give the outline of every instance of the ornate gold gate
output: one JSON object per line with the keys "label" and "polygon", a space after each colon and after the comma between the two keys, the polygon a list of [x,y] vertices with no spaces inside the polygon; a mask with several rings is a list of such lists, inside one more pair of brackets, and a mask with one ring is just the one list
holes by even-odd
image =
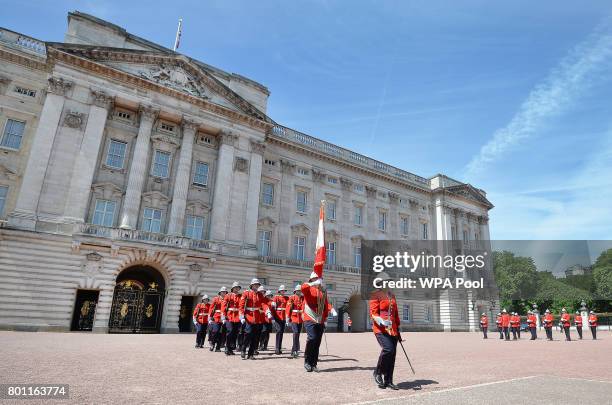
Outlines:
{"label": "ornate gold gate", "polygon": [[128,279],[117,283],[114,293],[109,323],[109,333],[158,333],[160,329],[164,295],[164,290],[158,290],[159,285],[155,282],[150,282],[146,285],[137,280]]}

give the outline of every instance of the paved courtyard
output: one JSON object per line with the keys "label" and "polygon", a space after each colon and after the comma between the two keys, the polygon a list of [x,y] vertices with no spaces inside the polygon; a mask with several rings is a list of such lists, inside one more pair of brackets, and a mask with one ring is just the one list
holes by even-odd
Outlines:
{"label": "paved courtyard", "polygon": [[[599,340],[564,342],[557,331],[554,342],[521,340],[506,342],[496,338],[485,340],[475,333],[404,333],[405,345],[417,373],[413,376],[402,352],[398,352],[395,382],[401,387],[400,391],[382,390],[373,385],[372,374],[379,350],[372,333],[328,334],[329,355],[322,343],[321,373],[305,373],[302,360],[262,353],[256,361],[241,361],[238,356],[227,357],[222,353],[212,353],[207,349],[193,349],[194,336],[189,334],[157,335],[113,335],[74,333],[33,333],[0,331],[0,383],[64,383],[70,385],[70,403],[209,403],[226,400],[230,403],[303,403],[307,394],[312,403],[354,403],[374,401],[382,403],[468,404],[504,403],[609,403],[612,399],[612,333],[600,331]],[[286,335],[285,352],[290,341]]]}

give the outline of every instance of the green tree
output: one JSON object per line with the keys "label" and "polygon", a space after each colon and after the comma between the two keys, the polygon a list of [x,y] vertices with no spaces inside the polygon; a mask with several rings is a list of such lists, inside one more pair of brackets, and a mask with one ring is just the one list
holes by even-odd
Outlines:
{"label": "green tree", "polygon": [[610,304],[610,300],[612,300],[612,249],[608,249],[600,254],[593,267],[593,278],[595,294],[595,298],[599,300],[606,301]]}

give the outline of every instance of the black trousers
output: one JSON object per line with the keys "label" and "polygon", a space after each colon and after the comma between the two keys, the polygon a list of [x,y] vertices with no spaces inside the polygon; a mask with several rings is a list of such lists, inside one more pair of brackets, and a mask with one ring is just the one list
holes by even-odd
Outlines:
{"label": "black trousers", "polygon": [[511,327],[512,334],[513,336],[513,340],[517,340],[517,328],[515,327]]}
{"label": "black trousers", "polygon": [[266,323],[262,324],[262,331],[261,333],[259,346],[260,350],[267,350],[268,343],[272,325],[271,323]]}
{"label": "black trousers", "polygon": [[481,326],[481,327],[483,334],[483,338],[485,339],[489,338],[487,336],[487,328]]}
{"label": "black trousers", "polygon": [[517,333],[519,340],[521,337],[521,328],[520,324],[517,328]]}
{"label": "black trousers", "polygon": [[571,341],[570,332],[570,326],[563,326],[563,328],[565,333],[566,339],[567,341]]}
{"label": "black trousers", "polygon": [[253,356],[254,352],[258,347],[262,328],[262,324],[253,324],[245,322],[244,336],[243,343],[241,349],[243,353],[247,351],[248,346],[248,356]]}
{"label": "black trousers", "polygon": [[382,350],[381,351],[376,368],[376,373],[383,376],[385,382],[393,382],[393,376],[397,349],[398,337],[382,333],[377,333],[375,336]]}
{"label": "black trousers", "polygon": [[303,323],[307,334],[306,348],[304,353],[305,363],[312,366],[316,366],[318,362],[319,352],[320,345],[322,340],[324,329],[324,325],[310,321],[307,321]]}
{"label": "black trousers", "polygon": [[196,345],[200,347],[203,347],[205,339],[205,337],[208,327],[208,323],[200,324],[201,323],[196,323]]}
{"label": "black trousers", "polygon": [[509,327],[503,327],[504,334],[505,336],[505,340],[510,340],[510,336]]}
{"label": "black trousers", "polygon": [[211,330],[209,336],[210,340],[211,348],[218,349],[220,349],[222,342],[223,334],[222,330],[224,325],[220,322],[212,322]]}
{"label": "black trousers", "polygon": [[276,333],[275,350],[278,352],[282,350],[282,342],[285,328],[286,324],[284,320],[278,320],[280,321],[276,321]]}
{"label": "black trousers", "polygon": [[548,340],[553,340],[553,338],[552,327],[545,327],[545,329],[546,335]]}
{"label": "black trousers", "polygon": [[536,327],[531,327],[529,328],[531,333],[531,339],[529,340],[536,340],[537,338],[537,334]]}
{"label": "black trousers", "polygon": [[237,341],[237,347],[240,348],[242,347],[244,339],[244,336],[245,324],[239,323],[239,326],[237,334],[237,338],[236,343]]}
{"label": "black trousers", "polygon": [[582,339],[582,325],[576,325],[576,329],[579,336],[579,339]]}
{"label": "black trousers", "polygon": [[503,330],[503,328],[499,326],[498,325],[498,329],[497,327],[500,337],[500,339],[504,339]]}
{"label": "black trousers", "polygon": [[590,326],[591,331],[593,339],[594,340],[596,340],[597,331],[597,327],[595,326]]}
{"label": "black trousers", "polygon": [[293,335],[293,339],[292,352],[299,352],[300,348],[300,335],[302,328],[302,324],[300,323],[290,323]]}
{"label": "black trousers", "polygon": [[240,322],[235,322],[225,321],[226,335],[226,351],[234,351],[236,348],[236,342],[238,334],[241,324]]}

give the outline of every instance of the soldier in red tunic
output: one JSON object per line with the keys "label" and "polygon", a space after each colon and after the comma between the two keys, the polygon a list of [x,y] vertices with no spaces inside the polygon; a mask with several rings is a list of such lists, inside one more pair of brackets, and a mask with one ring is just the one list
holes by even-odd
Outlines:
{"label": "soldier in red tunic", "polygon": [[597,339],[596,334],[597,336],[598,319],[597,315],[593,312],[595,311],[590,311],[589,314],[588,320],[589,326],[591,330],[593,340]]}
{"label": "soldier in red tunic", "polygon": [[582,340],[582,331],[583,323],[582,318],[579,311],[576,311],[576,313],[574,319],[575,326],[580,340]]}
{"label": "soldier in red tunic", "polygon": [[211,337],[210,342],[211,344],[210,351],[214,351],[221,352],[222,336],[222,328],[223,326],[221,316],[221,308],[224,298],[227,293],[227,288],[224,286],[220,288],[217,296],[214,297],[211,303],[209,310],[209,319],[212,325],[210,335]]}
{"label": "soldier in red tunic", "polygon": [[507,313],[506,309],[503,309],[502,312],[501,320],[501,324],[505,338],[506,342],[510,340],[510,334],[509,330],[510,324],[510,315]]}
{"label": "soldier in red tunic", "polygon": [[[399,389],[393,382],[393,375],[396,355],[397,343],[401,339],[399,327],[400,327],[400,321],[397,302],[393,293],[387,289],[378,289],[373,292],[369,302],[370,310],[370,315],[373,322],[372,327],[376,338],[382,350],[374,373],[374,379],[380,389],[389,388],[395,390]],[[390,277],[384,273],[379,276],[384,279]]]}
{"label": "soldier in red tunic", "polygon": [[531,335],[531,336],[530,340],[536,340],[537,338],[537,333],[536,329],[537,319],[536,315],[531,311],[528,311],[527,322]]}
{"label": "soldier in red tunic", "polygon": [[281,285],[278,290],[278,294],[273,297],[271,304],[271,310],[276,327],[276,331],[275,354],[278,355],[282,354],[282,342],[285,328],[286,324],[286,313],[285,311],[288,299],[285,295],[287,290],[286,290],[284,285]]}
{"label": "soldier in red tunic", "polygon": [[504,339],[502,324],[502,317],[501,313],[498,313],[496,317],[496,324],[500,337],[500,339]]}
{"label": "soldier in red tunic", "polygon": [[298,283],[294,288],[293,295],[288,298],[285,311],[285,317],[286,321],[291,327],[293,337],[293,341],[291,354],[291,358],[295,358],[299,357],[300,343],[299,339],[302,328],[303,297],[301,291],[301,287]]}
{"label": "soldier in red tunic", "polygon": [[206,333],[208,326],[208,317],[210,304],[208,295],[204,295],[200,301],[202,302],[197,304],[193,312],[193,322],[196,328],[196,348],[203,348]]}
{"label": "soldier in red tunic", "polygon": [[[253,279],[249,287],[251,289],[244,292],[241,297],[239,310],[240,318],[240,322],[245,325],[245,329],[242,347],[241,348],[241,355],[242,359],[249,359],[254,360],[254,354],[257,348],[261,332],[264,314],[263,306],[264,300],[263,293],[257,291],[261,285],[258,279]],[[247,346],[248,348],[248,356],[247,353]]]}
{"label": "soldier in red tunic", "polygon": [[239,309],[240,297],[239,292],[241,287],[238,282],[234,282],[228,294],[224,297],[221,308],[222,317],[222,321],[225,325],[226,329],[226,334],[225,355],[235,355],[234,351],[236,347],[236,340],[240,326]]}
{"label": "soldier in red tunic", "polygon": [[570,323],[571,319],[570,315],[564,307],[562,311],[561,317],[559,323],[565,333],[566,339],[566,341],[571,341],[570,332]]}
{"label": "soldier in red tunic", "polygon": [[482,313],[480,320],[480,324],[483,334],[483,339],[488,339],[487,335],[488,327],[488,318],[486,314],[484,313]]}
{"label": "soldier in red tunic", "polygon": [[259,350],[263,351],[267,351],[268,347],[269,339],[272,327],[272,320],[273,318],[271,305],[274,294],[269,290],[267,290],[264,295],[264,320],[262,326],[262,331],[259,346]]}
{"label": "soldier in red tunic", "polygon": [[554,318],[549,309],[547,309],[543,318],[543,324],[545,329],[546,335],[548,340],[552,341],[553,339],[553,335],[552,331],[553,323]]}

